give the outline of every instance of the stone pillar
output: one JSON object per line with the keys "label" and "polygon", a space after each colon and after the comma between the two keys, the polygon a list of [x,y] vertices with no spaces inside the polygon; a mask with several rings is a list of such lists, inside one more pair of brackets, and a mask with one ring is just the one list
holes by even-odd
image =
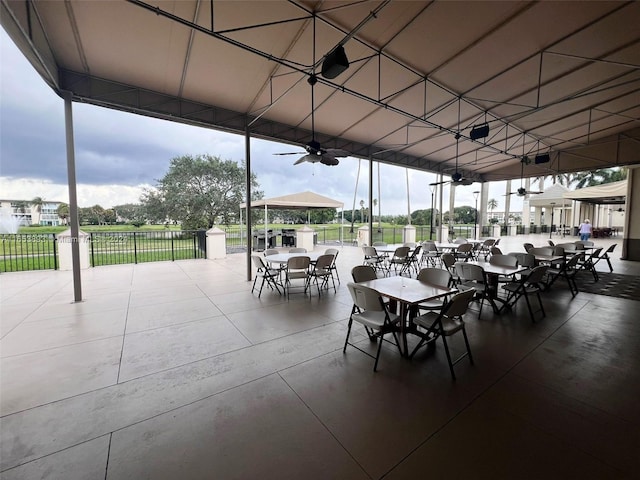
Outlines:
{"label": "stone pillar", "polygon": [[507,234],[510,236],[515,236],[517,233],[517,225],[513,224],[509,224],[507,227]]}
{"label": "stone pillar", "polygon": [[498,224],[493,224],[492,227],[492,237],[497,239],[498,238],[501,236],[501,226]]}
{"label": "stone pillar", "polygon": [[404,243],[410,243],[408,242],[415,243],[416,241],[416,228],[412,225],[406,225],[403,229],[403,239]]}
{"label": "stone pillar", "polygon": [[358,228],[357,240],[357,243],[359,247],[365,246],[370,246],[370,234],[368,225],[364,225]]}
{"label": "stone pillar", "polygon": [[313,251],[315,247],[314,242],[314,230],[306,225],[300,229],[296,233],[296,246],[301,248],[305,248],[309,252]]}
{"label": "stone pillar", "polygon": [[207,259],[218,259],[226,257],[226,236],[225,232],[217,227],[213,227],[206,232],[206,237]]}
{"label": "stone pillar", "polygon": [[447,225],[443,225],[439,228],[440,236],[440,242],[444,243],[448,243],[449,241],[449,226]]}
{"label": "stone pillar", "polygon": [[88,269],[90,265],[89,257],[90,235],[80,230],[78,238],[72,237],[71,230],[69,228],[57,235],[58,251],[58,260],[59,270],[64,271],[72,270],[73,266],[72,261],[72,244],[77,242],[79,246],[80,269]]}

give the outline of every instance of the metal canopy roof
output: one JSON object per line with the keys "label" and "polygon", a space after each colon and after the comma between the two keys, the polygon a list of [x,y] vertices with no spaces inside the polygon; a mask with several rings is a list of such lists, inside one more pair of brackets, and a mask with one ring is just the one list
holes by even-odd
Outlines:
{"label": "metal canopy roof", "polygon": [[[525,177],[640,163],[640,2],[362,1],[137,1],[48,1],[2,0],[2,25],[52,89],[71,91],[75,100],[218,129],[302,145],[311,140],[311,87],[307,80],[314,71],[319,79],[314,89],[316,139],[326,148],[342,148],[355,156],[450,175],[458,169],[468,179],[487,181],[520,177],[520,157],[550,153],[550,163],[529,162],[524,169]],[[331,80],[319,74],[325,55],[343,44],[350,68]],[[470,127],[487,122],[490,130],[487,138],[470,141]],[[288,162],[294,157],[274,157],[273,162]]]}

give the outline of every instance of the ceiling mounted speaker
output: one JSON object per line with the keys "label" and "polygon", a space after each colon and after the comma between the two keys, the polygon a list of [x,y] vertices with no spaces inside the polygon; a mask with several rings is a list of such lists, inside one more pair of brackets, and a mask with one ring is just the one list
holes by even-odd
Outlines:
{"label": "ceiling mounted speaker", "polygon": [[485,123],[485,124],[473,127],[470,133],[470,136],[471,140],[478,140],[478,139],[487,137],[489,133],[489,128],[488,124]]}
{"label": "ceiling mounted speaker", "polygon": [[537,164],[549,163],[550,161],[550,155],[548,154],[541,154],[536,156],[534,161],[536,165]]}
{"label": "ceiling mounted speaker", "polygon": [[321,71],[322,76],[329,79],[334,79],[349,67],[349,63],[344,48],[339,44],[333,51],[328,54],[322,64]]}

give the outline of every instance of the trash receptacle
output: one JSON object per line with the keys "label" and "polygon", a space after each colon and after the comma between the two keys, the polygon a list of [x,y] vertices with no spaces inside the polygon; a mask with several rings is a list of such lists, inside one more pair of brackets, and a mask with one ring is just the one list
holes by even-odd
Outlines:
{"label": "trash receptacle", "polygon": [[573,227],[573,236],[579,236],[579,227]]}

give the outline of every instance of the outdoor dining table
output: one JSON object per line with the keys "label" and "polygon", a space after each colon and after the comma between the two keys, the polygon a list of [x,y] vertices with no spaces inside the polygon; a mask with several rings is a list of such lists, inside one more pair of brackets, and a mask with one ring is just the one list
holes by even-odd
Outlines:
{"label": "outdoor dining table", "polygon": [[[477,265],[483,268],[484,271],[487,276],[487,282],[486,297],[489,301],[493,309],[494,313],[498,314],[502,311],[506,304],[505,300],[498,296],[499,277],[502,276],[510,277],[518,273],[526,271],[530,267],[522,266],[513,267],[491,264],[490,262],[476,261],[469,261],[464,263]],[[502,303],[502,306],[498,306],[498,303]]]}
{"label": "outdoor dining table", "polygon": [[456,243],[436,242],[435,244],[438,250],[454,251],[458,248],[460,244]]}
{"label": "outdoor dining table", "polygon": [[290,258],[297,257],[301,257],[305,256],[310,258],[311,263],[316,262],[320,256],[324,254],[324,252],[297,252],[295,253],[282,253],[270,255],[264,257],[264,261],[271,264],[275,263],[282,264],[286,264]]}
{"label": "outdoor dining table", "polygon": [[438,299],[457,292],[457,289],[444,288],[411,278],[400,276],[392,276],[361,282],[359,284],[373,289],[381,295],[399,303],[400,307],[400,336],[402,343],[401,351],[404,357],[408,356],[407,335],[416,327],[411,322],[408,314],[411,307],[430,300]]}

